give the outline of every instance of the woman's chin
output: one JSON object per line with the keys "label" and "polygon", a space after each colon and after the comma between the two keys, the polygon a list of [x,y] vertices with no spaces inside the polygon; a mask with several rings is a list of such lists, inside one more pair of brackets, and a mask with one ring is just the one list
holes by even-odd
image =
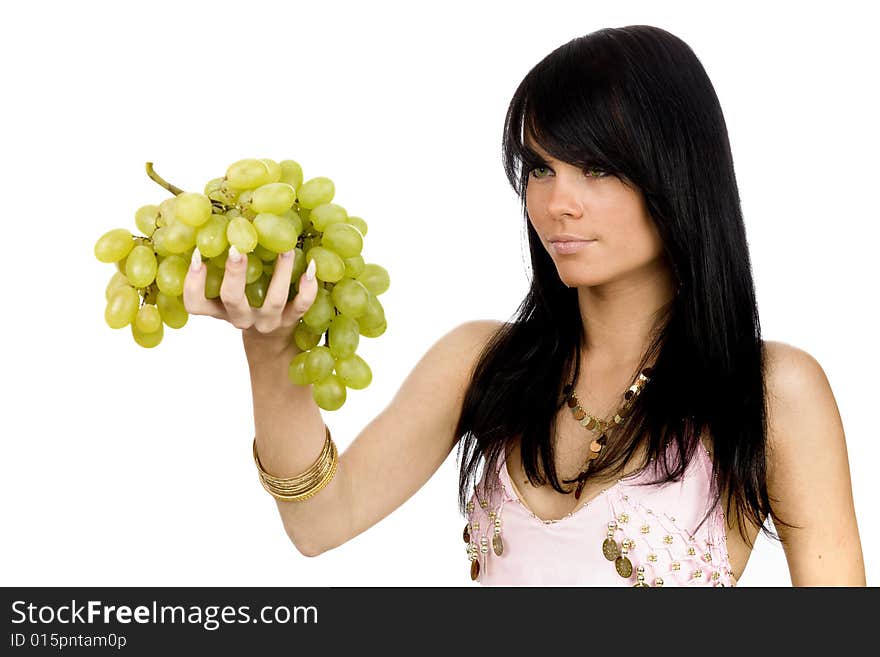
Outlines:
{"label": "woman's chin", "polygon": [[602,284],[608,280],[604,277],[582,275],[573,275],[567,272],[559,272],[561,282],[566,286],[570,288],[581,287],[590,287]]}

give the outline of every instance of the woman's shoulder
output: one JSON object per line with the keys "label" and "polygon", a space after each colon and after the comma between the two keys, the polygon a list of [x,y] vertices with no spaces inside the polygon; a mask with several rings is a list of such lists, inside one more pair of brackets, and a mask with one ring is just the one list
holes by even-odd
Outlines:
{"label": "woman's shoulder", "polygon": [[763,340],[765,386],[768,396],[768,404],[785,405],[800,404],[812,398],[827,394],[830,390],[825,372],[815,357],[805,350],[785,342]]}
{"label": "woman's shoulder", "polygon": [[779,465],[787,471],[800,468],[801,462],[808,464],[818,460],[820,454],[830,457],[845,452],[845,440],[841,421],[835,398],[824,370],[815,357],[805,350],[782,341],[764,341],[766,406],[768,421],[767,445],[770,451],[770,473]]}

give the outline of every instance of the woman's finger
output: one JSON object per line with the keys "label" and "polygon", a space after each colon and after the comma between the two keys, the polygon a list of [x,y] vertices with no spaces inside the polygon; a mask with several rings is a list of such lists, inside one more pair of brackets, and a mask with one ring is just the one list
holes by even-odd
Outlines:
{"label": "woman's finger", "polygon": [[227,319],[227,314],[221,303],[213,299],[206,298],[205,291],[207,268],[202,262],[200,253],[197,246],[193,253],[190,267],[184,279],[183,302],[187,312],[192,315],[207,315],[222,319]]}
{"label": "woman's finger", "polygon": [[245,293],[247,259],[245,255],[240,253],[235,246],[231,244],[226,261],[224,276],[220,288],[220,298],[225,308],[231,323],[238,328],[245,329],[250,328],[254,321],[254,313],[247,300]]}
{"label": "woman's finger", "polygon": [[312,305],[317,295],[318,282],[315,276],[316,264],[314,260],[311,260],[306,270],[300,277],[297,295],[287,304],[282,313],[281,326],[293,326]]}
{"label": "woman's finger", "polygon": [[290,282],[294,259],[294,249],[280,254],[276,258],[272,277],[269,283],[262,306],[256,312],[256,318],[253,326],[261,333],[270,333],[282,326],[282,311],[287,301],[290,289]]}

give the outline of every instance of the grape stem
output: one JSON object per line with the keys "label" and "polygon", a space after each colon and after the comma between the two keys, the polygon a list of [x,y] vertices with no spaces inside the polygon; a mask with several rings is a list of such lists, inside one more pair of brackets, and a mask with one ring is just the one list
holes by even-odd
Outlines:
{"label": "grape stem", "polygon": [[146,162],[146,172],[149,177],[161,186],[176,196],[184,192],[183,190],[171,184],[166,181],[154,171],[152,162]]}

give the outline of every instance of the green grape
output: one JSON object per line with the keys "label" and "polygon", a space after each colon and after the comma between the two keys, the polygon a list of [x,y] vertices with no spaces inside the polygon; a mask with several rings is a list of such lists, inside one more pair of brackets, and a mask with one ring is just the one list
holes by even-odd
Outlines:
{"label": "green grape", "polygon": [[328,226],[337,223],[344,223],[348,216],[347,211],[341,206],[327,202],[313,208],[309,217],[315,229],[321,232],[325,231]]}
{"label": "green grape", "polygon": [[192,227],[197,227],[201,226],[211,218],[213,207],[209,198],[204,194],[192,192],[183,192],[176,197],[175,208],[175,215],[179,221]]}
{"label": "green grape", "polygon": [[302,352],[295,355],[289,364],[288,373],[288,377],[291,382],[297,385],[307,385],[311,383],[305,373],[305,362],[308,357],[308,352]]}
{"label": "green grape", "polygon": [[296,199],[296,190],[289,184],[282,182],[274,182],[262,186],[254,190],[251,205],[252,209],[258,213],[263,213],[280,214],[292,208]]}
{"label": "green grape", "polygon": [[337,315],[330,321],[329,332],[329,350],[335,358],[343,358],[354,354],[359,342],[359,326],[356,320],[345,315]]}
{"label": "green grape", "polygon": [[129,285],[129,281],[122,272],[116,271],[112,276],[105,290],[105,299],[109,302],[110,297],[114,291],[124,286]]}
{"label": "green grape", "polygon": [[148,333],[142,332],[134,323],[131,326],[132,335],[136,343],[145,348],[152,348],[158,345],[161,341],[163,337],[163,326],[160,322],[159,327],[156,331]]}
{"label": "green grape", "polygon": [[360,217],[354,216],[350,216],[346,219],[346,223],[350,224],[354,226],[358,229],[362,236],[366,236],[368,227],[366,222]]}
{"label": "green grape", "polygon": [[211,198],[211,194],[215,193],[221,190],[224,181],[225,180],[221,177],[209,180],[205,185],[203,192],[209,198]]}
{"label": "green grape", "polygon": [[345,277],[350,278],[357,278],[364,270],[365,263],[363,258],[360,254],[352,257],[343,259],[345,264]]}
{"label": "green grape", "polygon": [[332,373],[335,363],[335,359],[330,350],[325,346],[316,346],[308,351],[308,357],[305,361],[304,372],[311,382],[322,380]]}
{"label": "green grape", "polygon": [[157,219],[157,227],[167,226],[177,222],[175,211],[175,205],[176,197],[172,197],[162,201],[159,205],[159,216]]}
{"label": "green grape", "polygon": [[160,291],[157,295],[156,304],[163,322],[171,328],[176,329],[180,329],[187,323],[189,315],[182,301],[182,297],[172,297],[167,295]]}
{"label": "green grape", "polygon": [[112,263],[117,262],[127,256],[135,246],[132,234],[126,229],[120,228],[110,230],[100,237],[95,244],[94,251],[95,257],[100,261],[106,263]]}
{"label": "green grape", "polygon": [[213,299],[220,297],[220,288],[223,280],[225,269],[219,269],[213,266],[209,266],[206,271],[205,294],[206,298]]}
{"label": "green grape", "polygon": [[304,352],[310,350],[318,345],[322,336],[323,335],[315,333],[301,318],[295,328],[293,334],[294,342],[299,349]]}
{"label": "green grape", "polygon": [[281,178],[282,172],[280,165],[275,160],[264,158],[259,160],[265,164],[269,173],[269,177],[268,184],[279,182]]}
{"label": "green grape", "polygon": [[235,245],[239,252],[244,254],[253,251],[258,241],[258,234],[256,229],[252,223],[247,219],[243,217],[238,217],[231,220],[227,229],[227,238],[230,244]]}
{"label": "green grape", "polygon": [[271,178],[269,167],[263,162],[257,159],[243,159],[234,163],[228,168],[225,176],[230,186],[239,190],[253,189],[267,183],[271,182]]}
{"label": "green grape", "polygon": [[297,194],[300,206],[307,209],[311,209],[321,204],[331,202],[335,194],[335,186],[332,180],[326,177],[317,177],[304,182],[297,191]]}
{"label": "green grape", "polygon": [[232,207],[225,212],[225,216],[230,220],[234,218],[242,216],[241,211],[236,207]]}
{"label": "green grape", "polygon": [[361,357],[356,354],[342,358],[336,360],[335,367],[336,373],[347,387],[355,389],[362,389],[367,387],[370,383],[372,379],[372,375],[370,367]]}
{"label": "green grape", "polygon": [[253,253],[263,261],[266,262],[270,262],[274,261],[278,257],[278,253],[270,250],[259,244],[254,248]]}
{"label": "green grape", "polygon": [[329,225],[323,232],[322,241],[322,246],[335,252],[342,258],[352,257],[360,254],[363,246],[363,238],[357,228],[347,223],[337,223]]}
{"label": "green grape", "polygon": [[247,255],[247,265],[245,277],[247,284],[253,283],[259,279],[263,274],[263,263],[258,257],[251,253]]}
{"label": "green grape", "polygon": [[366,313],[362,316],[356,319],[359,325],[361,334],[370,337],[376,337],[367,334],[373,332],[386,321],[383,306],[376,296],[370,293],[368,300],[368,305]]}
{"label": "green grape", "polygon": [[296,161],[290,160],[284,160],[279,163],[281,170],[281,181],[290,185],[296,190],[302,185],[303,179],[303,173],[302,168]]}
{"label": "green grape", "polygon": [[371,263],[366,264],[363,272],[356,278],[369,290],[376,295],[380,295],[389,289],[390,283],[390,278],[386,269],[377,264]]}
{"label": "green grape", "polygon": [[169,225],[164,228],[163,243],[164,248],[174,254],[179,254],[192,248],[196,245],[197,239],[197,229],[187,224],[178,221]]}
{"label": "green grape", "polygon": [[362,316],[367,312],[370,293],[362,283],[356,280],[347,278],[343,278],[335,285],[331,291],[331,299],[333,303],[340,312],[345,315],[352,318],[357,318]]}
{"label": "green grape", "polygon": [[294,250],[294,261],[291,276],[291,281],[298,287],[300,278],[307,268],[307,263],[305,255],[302,249],[297,246]]}
{"label": "green grape", "polygon": [[189,265],[188,261],[177,255],[165,257],[158,266],[156,277],[156,282],[159,290],[170,296],[178,296],[182,294],[185,280]]}
{"label": "green grape", "polygon": [[156,229],[159,215],[159,206],[150,204],[140,207],[135,214],[135,222],[138,229],[146,236],[151,236]]}
{"label": "green grape", "polygon": [[165,227],[158,227],[151,236],[151,240],[153,244],[154,251],[159,255],[165,257],[173,254],[171,252],[166,245],[166,231],[169,230]]}
{"label": "green grape", "polygon": [[270,280],[267,276],[263,275],[253,283],[245,285],[245,295],[251,307],[259,308],[263,305]]}
{"label": "green grape", "polygon": [[341,257],[334,252],[321,246],[313,246],[305,252],[307,264],[314,259],[316,262],[316,275],[318,279],[327,282],[334,282],[338,281],[343,277],[345,270],[345,266]]}
{"label": "green grape", "polygon": [[134,324],[140,332],[146,334],[153,333],[158,330],[162,323],[162,317],[156,305],[148,304],[144,304],[138,311],[134,320]]}
{"label": "green grape", "polygon": [[157,264],[156,257],[152,249],[143,245],[138,245],[132,249],[127,258],[125,274],[132,286],[139,288],[143,288],[152,283],[155,278],[157,271]]}
{"label": "green grape", "polygon": [[209,220],[197,230],[196,245],[203,256],[207,258],[211,258],[219,255],[225,251],[228,247],[227,232],[229,221],[225,215],[221,214],[213,214]]}
{"label": "green grape", "polygon": [[319,407],[327,411],[331,411],[339,409],[345,402],[346,398],[346,389],[345,385],[339,377],[331,373],[329,376],[313,385],[312,392],[313,398]]}
{"label": "green grape", "polygon": [[303,223],[302,219],[299,214],[295,209],[292,208],[287,210],[279,215],[293,222],[295,226],[295,231],[298,237],[303,231]]}
{"label": "green grape", "polygon": [[289,251],[295,247],[301,226],[288,215],[282,216],[276,214],[262,213],[255,217],[253,224],[257,232],[259,244],[272,251],[279,253]]}
{"label": "green grape", "polygon": [[316,333],[323,333],[329,325],[334,315],[333,305],[330,296],[330,292],[319,286],[318,292],[312,304],[304,314],[301,319]]}
{"label": "green grape", "polygon": [[110,328],[117,329],[122,328],[132,322],[137,314],[140,302],[140,297],[137,291],[134,287],[128,285],[126,286],[121,286],[112,293],[108,301],[105,311],[105,320]]}
{"label": "green grape", "polygon": [[382,323],[376,326],[368,327],[361,327],[360,334],[364,336],[369,338],[373,338],[378,337],[384,333],[388,325],[383,321]]}
{"label": "green grape", "polygon": [[211,266],[224,271],[228,255],[228,248],[221,253],[213,257],[208,259],[208,261]]}
{"label": "green grape", "polygon": [[261,261],[262,265],[262,272],[271,278],[274,272],[275,262],[265,262]]}

